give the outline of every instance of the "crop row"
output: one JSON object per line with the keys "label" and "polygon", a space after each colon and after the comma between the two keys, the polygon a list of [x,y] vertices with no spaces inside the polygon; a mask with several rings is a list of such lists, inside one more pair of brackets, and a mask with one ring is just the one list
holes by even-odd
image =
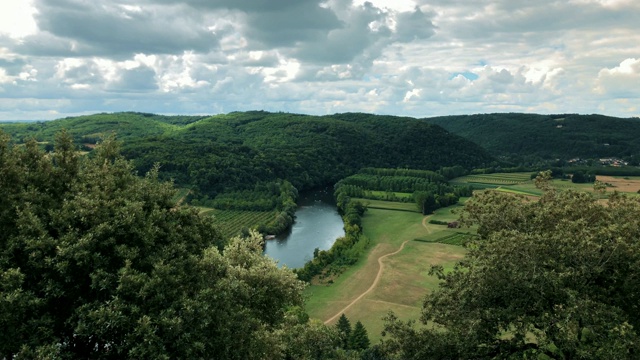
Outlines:
{"label": "crop row", "polygon": [[526,181],[530,179],[532,173],[528,172],[521,173],[498,173],[488,174],[468,175],[461,178],[473,178],[494,179],[499,179],[519,181]]}
{"label": "crop row", "polygon": [[488,175],[470,175],[461,177],[454,180],[454,182],[459,183],[483,183],[496,184],[511,185],[526,182],[530,180],[530,174],[494,174],[494,176]]}
{"label": "crop row", "polygon": [[273,220],[276,214],[275,212],[271,211],[267,212],[251,211],[229,210],[214,210],[206,213],[214,218],[214,222],[225,236],[234,236],[240,233],[245,228],[250,229],[254,229]]}

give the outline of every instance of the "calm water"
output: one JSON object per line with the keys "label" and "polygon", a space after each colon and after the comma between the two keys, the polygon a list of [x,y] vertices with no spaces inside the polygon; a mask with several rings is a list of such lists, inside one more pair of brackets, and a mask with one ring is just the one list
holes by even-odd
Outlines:
{"label": "calm water", "polygon": [[290,231],[272,240],[267,240],[265,244],[265,254],[279,261],[280,266],[285,265],[290,268],[302,267],[306,262],[313,258],[314,249],[326,250],[330,248],[338,237],[344,236],[343,223],[339,215],[330,190],[321,190],[301,194],[298,204],[295,221]]}

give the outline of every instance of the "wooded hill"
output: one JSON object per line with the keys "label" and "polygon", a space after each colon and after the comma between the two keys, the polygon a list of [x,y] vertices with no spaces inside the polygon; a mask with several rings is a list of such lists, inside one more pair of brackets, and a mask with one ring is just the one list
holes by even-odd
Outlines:
{"label": "wooded hill", "polygon": [[616,157],[623,158],[640,154],[640,118],[619,118],[600,115],[585,115],[571,114],[547,115],[512,113],[497,113],[495,114],[485,114],[437,117],[425,119],[429,123],[439,125],[451,132],[464,137],[478,144],[495,156],[505,157],[516,161],[539,158],[546,159],[562,159],[566,160],[577,157],[586,158]]}
{"label": "wooded hill", "polygon": [[155,163],[160,163],[160,177],[174,179],[177,184],[194,188],[197,197],[207,196],[212,199],[220,193],[254,188],[256,184],[272,182],[278,179],[288,180],[299,190],[332,184],[364,167],[406,168],[436,170],[441,167],[459,165],[468,169],[490,163],[494,159],[482,148],[437,126],[418,119],[355,113],[317,116],[252,111],[205,117],[181,116],[164,116],[136,113],[98,114],[40,123],[6,124],[1,127],[19,142],[33,136],[40,142],[50,142],[54,134],[64,128],[74,137],[75,142],[89,148],[107,133],[114,132],[123,143],[122,150],[126,157],[133,160],[138,171],[142,174],[150,170]]}

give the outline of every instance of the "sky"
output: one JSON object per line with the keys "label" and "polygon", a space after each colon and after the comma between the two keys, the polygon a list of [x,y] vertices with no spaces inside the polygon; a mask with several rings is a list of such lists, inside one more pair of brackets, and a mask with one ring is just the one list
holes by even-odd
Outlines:
{"label": "sky", "polygon": [[136,111],[163,114],[214,114],[251,110],[279,111],[320,115],[347,112],[360,112],[420,117],[502,112],[602,114],[623,117],[640,117],[640,0],[322,0],[0,0],[0,120],[44,120],[102,112]]}

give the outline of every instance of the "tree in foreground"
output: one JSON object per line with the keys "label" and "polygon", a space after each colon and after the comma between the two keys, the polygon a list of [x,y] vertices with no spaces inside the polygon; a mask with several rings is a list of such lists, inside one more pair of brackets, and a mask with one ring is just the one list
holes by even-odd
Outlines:
{"label": "tree in foreground", "polygon": [[143,178],[136,176],[131,165],[120,156],[115,142],[107,139],[90,158],[79,158],[69,136],[63,133],[58,136],[53,154],[42,153],[34,141],[20,147],[12,146],[8,137],[0,133],[0,329],[0,358],[39,358],[152,359],[188,358],[255,359],[283,357],[284,315],[288,307],[302,304],[303,285],[290,270],[278,269],[275,263],[262,255],[261,238],[253,232],[247,239],[233,239],[225,245],[212,223],[192,210],[174,206],[172,184],[158,182],[156,168]]}
{"label": "tree in foreground", "polygon": [[363,324],[359,321],[357,321],[349,338],[349,349],[360,351],[365,350],[369,347],[370,343],[366,329]]}
{"label": "tree in foreground", "polygon": [[342,342],[342,347],[346,349],[349,345],[349,340],[351,336],[351,331],[352,331],[350,322],[344,313],[340,317],[335,325]]}
{"label": "tree in foreground", "polygon": [[420,328],[399,320],[392,314],[388,317],[385,331],[389,338],[384,343],[385,352],[392,358],[413,359],[469,358],[478,359],[509,358],[554,359],[637,359],[640,355],[638,331],[640,322],[640,200],[613,193],[607,204],[601,204],[590,194],[571,191],[558,192],[548,188],[538,202],[491,191],[476,194],[466,205],[462,219],[468,224],[477,224],[480,238],[470,246],[467,256],[451,272],[444,272],[442,267],[431,270],[441,281],[439,289],[426,297],[423,307]]}

